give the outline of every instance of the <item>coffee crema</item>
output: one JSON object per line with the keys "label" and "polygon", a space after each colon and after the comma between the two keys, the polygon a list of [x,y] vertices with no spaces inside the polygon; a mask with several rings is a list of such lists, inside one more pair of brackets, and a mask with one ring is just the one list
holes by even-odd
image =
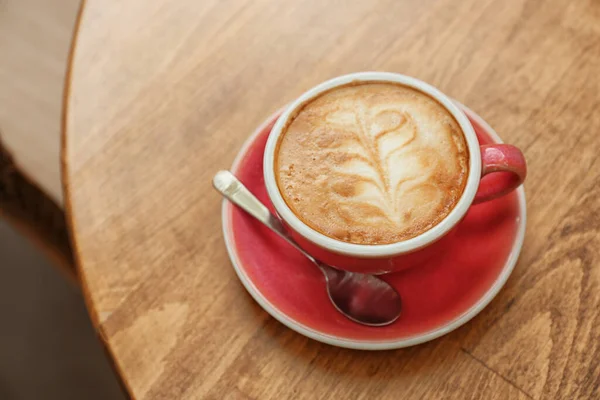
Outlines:
{"label": "coffee crema", "polygon": [[313,229],[332,238],[355,244],[387,244],[403,241],[417,236],[432,228],[445,218],[455,206],[463,193],[469,172],[469,152],[463,132],[451,113],[433,98],[419,91],[400,84],[385,82],[367,82],[350,84],[332,89],[308,101],[291,116],[278,141],[274,165],[277,184],[286,203],[298,218]]}

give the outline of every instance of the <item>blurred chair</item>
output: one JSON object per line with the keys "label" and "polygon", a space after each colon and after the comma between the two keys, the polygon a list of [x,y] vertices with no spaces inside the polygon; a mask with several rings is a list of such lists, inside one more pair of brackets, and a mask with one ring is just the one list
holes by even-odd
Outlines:
{"label": "blurred chair", "polygon": [[0,216],[43,249],[70,278],[77,279],[62,206],[62,192],[60,176],[61,120],[64,81],[68,57],[80,0],[1,0],[0,8]]}

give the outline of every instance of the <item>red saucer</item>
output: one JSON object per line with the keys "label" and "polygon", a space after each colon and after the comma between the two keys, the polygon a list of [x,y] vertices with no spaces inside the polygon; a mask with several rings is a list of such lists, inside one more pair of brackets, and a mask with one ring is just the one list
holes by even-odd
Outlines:
{"label": "red saucer", "polygon": [[[292,329],[311,338],[337,346],[364,349],[384,349],[404,347],[424,342],[447,333],[468,321],[484,308],[503,286],[516,263],[523,241],[526,220],[524,191],[522,187],[502,198],[472,207],[441,251],[433,256],[425,265],[382,277],[399,290],[403,301],[403,312],[398,321],[387,327],[366,327],[348,320],[331,305],[327,296],[322,274],[298,252],[262,225],[227,201],[223,204],[223,225],[225,240],[233,265],[240,279],[254,299],[271,315]],[[253,134],[240,152],[231,170],[256,196],[273,210],[264,187],[262,158],[267,137],[279,113],[275,114]],[[464,111],[472,122],[481,144],[501,142],[490,126],[473,112],[463,106]]]}

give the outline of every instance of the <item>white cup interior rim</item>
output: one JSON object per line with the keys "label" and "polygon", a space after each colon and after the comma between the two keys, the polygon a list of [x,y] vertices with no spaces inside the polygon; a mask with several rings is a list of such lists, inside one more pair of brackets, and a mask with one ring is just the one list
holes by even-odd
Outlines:
{"label": "white cup interior rim", "polygon": [[[466,115],[451,99],[434,87],[418,79],[396,73],[380,72],[360,72],[337,77],[317,85],[300,96],[285,109],[274,125],[266,144],[263,162],[265,185],[271,201],[280,217],[294,230],[312,243],[335,253],[364,258],[379,258],[399,255],[411,252],[424,247],[438,240],[460,221],[471,205],[479,185],[481,173],[481,161],[479,143],[473,127]],[[446,108],[456,120],[463,131],[469,151],[469,173],[464,191],[453,210],[438,224],[416,237],[403,241],[389,244],[371,245],[348,243],[327,236],[313,229],[300,220],[286,204],[278,188],[274,170],[274,157],[278,140],[288,120],[299,107],[325,91],[354,82],[368,82],[381,81],[398,83],[418,90],[432,97]]]}

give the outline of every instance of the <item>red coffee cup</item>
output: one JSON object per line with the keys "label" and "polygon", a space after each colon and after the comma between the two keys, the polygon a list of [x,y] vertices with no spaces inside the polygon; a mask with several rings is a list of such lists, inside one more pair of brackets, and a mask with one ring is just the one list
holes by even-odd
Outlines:
{"label": "red coffee cup", "polygon": [[[505,195],[523,183],[527,171],[525,159],[521,151],[513,145],[499,144],[480,146],[474,129],[466,115],[454,101],[432,86],[417,79],[399,74],[379,72],[363,72],[341,76],[322,83],[306,92],[288,106],[277,120],[268,138],[263,159],[265,184],[270,199],[276,211],[296,241],[314,257],[337,268],[355,272],[374,274],[393,272],[419,265],[431,254],[443,246],[442,238],[449,233],[465,215],[472,205]],[[369,81],[398,83],[425,93],[439,102],[452,114],[462,129],[469,151],[469,173],[463,193],[452,211],[437,225],[417,236],[404,241],[388,244],[372,245],[349,243],[332,238],[313,229],[297,217],[287,205],[279,190],[275,175],[275,154],[279,138],[288,121],[301,106],[325,91],[354,82],[371,82]],[[481,179],[491,173],[499,174],[492,184],[480,185]]]}

